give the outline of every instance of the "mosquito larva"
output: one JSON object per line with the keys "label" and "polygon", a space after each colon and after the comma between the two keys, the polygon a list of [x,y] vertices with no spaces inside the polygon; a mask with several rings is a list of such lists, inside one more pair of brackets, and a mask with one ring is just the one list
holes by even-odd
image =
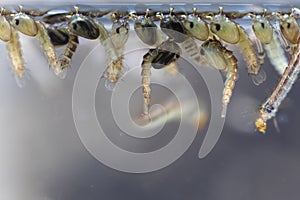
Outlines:
{"label": "mosquito larva", "polygon": [[275,116],[281,103],[285,98],[289,91],[291,90],[292,86],[297,79],[298,75],[300,71],[300,57],[299,59],[300,53],[300,40],[299,38],[298,43],[298,44],[294,50],[294,52],[280,80],[275,89],[268,99],[263,103],[259,111],[259,115],[255,122],[256,127],[261,133],[265,133],[267,126],[267,120],[268,120]]}
{"label": "mosquito larva", "polygon": [[49,37],[47,33],[47,31],[44,25],[40,22],[35,20],[29,16],[23,13],[22,12],[22,7],[20,7],[20,12],[14,15],[12,21],[13,26],[19,31],[24,34],[33,37],[38,36],[38,38],[47,58],[50,65],[54,71],[56,75],[57,75],[62,78],[66,77],[65,76],[62,72],[61,68],[60,67],[56,53]]}
{"label": "mosquito larva", "polygon": [[270,23],[265,17],[260,15],[255,15],[257,16],[252,16],[252,20],[253,22],[252,27],[257,39],[263,43],[270,61],[275,68],[279,75],[282,75],[288,63],[283,50],[281,47],[280,42],[275,32]]}
{"label": "mosquito larva", "polygon": [[227,72],[225,84],[223,92],[223,96],[222,100],[223,108],[221,113],[221,117],[225,118],[227,109],[230,99],[232,95],[232,91],[235,85],[235,82],[237,78],[237,72],[238,68],[237,64],[237,60],[232,51],[227,50],[218,40],[214,39],[210,39],[208,40],[202,44],[202,47],[206,56],[208,57],[209,62],[214,68]]}
{"label": "mosquito larva", "polygon": [[222,12],[222,7],[220,7],[220,13],[217,15],[211,18],[212,20],[210,24],[210,30],[215,34],[221,39],[226,42],[232,44],[237,44],[243,56],[248,68],[248,73],[252,75],[253,81],[256,85],[258,85],[266,80],[266,75],[264,71],[260,67],[256,53],[254,48],[247,34],[243,28],[238,24],[228,19]]}

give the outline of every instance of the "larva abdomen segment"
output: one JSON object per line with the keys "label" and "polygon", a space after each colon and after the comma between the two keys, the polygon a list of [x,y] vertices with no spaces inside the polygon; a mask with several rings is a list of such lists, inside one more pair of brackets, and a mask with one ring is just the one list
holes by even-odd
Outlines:
{"label": "larva abdomen segment", "polygon": [[240,39],[238,45],[241,52],[248,67],[248,73],[250,74],[257,75],[260,69],[260,65],[259,65],[255,50],[252,43],[251,43],[247,34],[244,29],[240,26],[238,24],[238,28],[240,33]]}
{"label": "larva abdomen segment", "polygon": [[19,40],[19,36],[17,32],[13,27],[11,30],[11,37],[9,41],[7,43],[7,48],[12,64],[12,69],[17,78],[19,78],[19,79],[23,77],[25,72],[24,61],[22,55],[21,45]]}
{"label": "larva abdomen segment", "polygon": [[151,92],[150,83],[151,69],[153,58],[154,58],[158,55],[158,51],[155,49],[151,49],[143,56],[142,69],[142,73],[141,71],[142,79],[143,90],[144,102],[144,113],[146,116],[149,112],[149,107],[150,101],[151,95],[150,97]]}
{"label": "larva abdomen segment", "polygon": [[193,38],[190,37],[184,41],[181,45],[183,49],[192,59],[192,60],[196,62],[196,64],[200,64],[199,65],[203,64],[203,62],[204,56],[201,56],[200,51],[198,47],[196,42],[195,42]]}
{"label": "larva abdomen segment", "polygon": [[222,101],[223,107],[221,115],[221,117],[225,117],[226,115],[227,108],[231,98],[233,89],[235,87],[235,83],[237,78],[237,70],[238,72],[237,60],[236,58],[231,51],[227,50],[224,46],[223,50],[225,59],[226,59],[227,63],[227,72],[225,84],[223,92],[223,97]]}
{"label": "larva abdomen segment", "polygon": [[65,51],[61,60],[61,68],[62,70],[70,66],[71,61],[72,57],[76,50],[79,43],[78,38],[78,36],[71,34],[70,33],[70,38],[65,50]]}
{"label": "larva abdomen segment", "polygon": [[42,23],[37,21],[36,23],[38,30],[38,38],[47,58],[49,63],[51,67],[54,71],[56,75],[60,74],[61,73],[61,69],[58,60],[58,58],[53,45],[51,42],[50,38],[45,27]]}
{"label": "larva abdomen segment", "polygon": [[281,75],[283,74],[285,69],[288,64],[284,51],[281,46],[280,43],[280,42],[276,34],[277,33],[273,33],[273,39],[271,43],[267,44],[265,44],[265,48],[270,61],[280,76]]}

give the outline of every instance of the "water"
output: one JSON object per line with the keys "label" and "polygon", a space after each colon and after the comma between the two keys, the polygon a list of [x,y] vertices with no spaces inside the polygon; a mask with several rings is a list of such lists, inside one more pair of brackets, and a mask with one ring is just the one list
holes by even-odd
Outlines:
{"label": "water", "polygon": [[[180,158],[166,168],[149,173],[134,174],[121,172],[108,167],[93,157],[83,144],[76,128],[73,115],[74,103],[74,86],[89,85],[91,81],[95,81],[94,85],[83,88],[87,94],[96,93],[93,97],[82,95],[83,100],[94,101],[95,114],[110,140],[121,148],[131,152],[144,153],[162,148],[173,140],[180,123],[174,120],[162,127],[161,132],[144,140],[129,135],[121,131],[114,121],[111,105],[111,99],[114,93],[105,89],[105,81],[100,79],[106,60],[103,47],[99,46],[99,41],[92,41],[81,38],[79,47],[72,61],[72,66],[68,71],[67,77],[63,80],[56,77],[49,67],[36,39],[24,36],[20,36],[27,68],[29,68],[31,77],[23,88],[18,87],[10,70],[10,61],[6,55],[5,42],[0,43],[1,56],[0,81],[1,92],[0,97],[0,133],[2,137],[0,144],[0,199],[17,200],[42,200],[46,199],[57,200],[107,199],[111,200],[128,199],[203,199],[207,200],[216,199],[230,200],[235,199],[257,199],[272,200],[288,198],[295,199],[299,196],[300,171],[299,166],[300,138],[298,127],[300,115],[297,109],[297,104],[300,100],[298,80],[288,96],[290,106],[283,106],[278,115],[279,133],[270,120],[266,136],[255,131],[253,124],[257,108],[267,97],[277,83],[279,76],[266,57],[263,67],[267,75],[266,81],[258,86],[254,85],[247,72],[243,59],[232,45],[226,46],[235,52],[239,61],[239,76],[227,113],[226,121],[221,137],[211,153],[203,159],[198,159],[198,152],[206,132],[210,117],[212,103],[209,90],[204,79],[190,63],[182,58],[177,64],[179,73],[186,77],[198,100],[199,104],[194,106],[191,91],[175,76],[166,71],[152,71],[152,82],[170,84],[178,94],[185,98],[183,102],[188,102],[189,106],[181,106],[181,109],[188,109],[199,106],[200,128],[192,144]],[[139,70],[142,57],[147,51],[148,47],[141,42],[132,30],[126,49],[125,62],[131,71],[120,83],[121,97],[116,96],[116,113],[123,114],[128,106],[131,118],[139,117],[142,110],[142,91],[140,87],[132,91],[132,97],[127,101],[125,88],[140,84]],[[152,86],[152,103],[166,105],[177,101],[168,87]],[[224,5],[224,10],[245,10],[260,7],[251,5],[244,6]],[[279,1],[274,1],[273,5],[263,6],[275,10],[288,10],[289,6],[278,6]],[[85,107],[79,107],[81,121],[88,119],[90,114]],[[212,10],[217,11],[218,5],[206,5],[199,6],[200,10]],[[90,72],[89,77],[80,79],[79,72],[83,74],[84,70]],[[182,122],[190,122],[184,114]],[[10,1],[9,4],[18,5],[18,1]],[[154,164],[149,161],[141,164],[149,165]],[[182,123],[193,128],[194,124]],[[124,157],[121,161],[125,163],[129,161]],[[186,138],[190,136],[190,132],[185,132]],[[177,143],[178,149],[184,143]],[[48,3],[60,7],[52,1]],[[290,1],[292,5],[298,1]],[[131,3],[130,8],[136,6]],[[175,105],[172,109],[179,109]],[[247,24],[247,20],[241,22]]]}

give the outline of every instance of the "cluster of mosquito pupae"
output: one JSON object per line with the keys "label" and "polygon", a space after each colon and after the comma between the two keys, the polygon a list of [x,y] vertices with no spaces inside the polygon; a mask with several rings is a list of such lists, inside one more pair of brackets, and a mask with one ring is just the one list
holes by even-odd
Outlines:
{"label": "cluster of mosquito pupae", "polygon": [[[106,87],[111,90],[127,68],[123,65],[124,48],[129,36],[129,22],[133,21],[136,34],[144,43],[152,47],[143,57],[141,65],[142,69],[142,81],[144,101],[143,115],[148,115],[151,95],[150,80],[151,68],[161,69],[179,60],[183,49],[195,63],[201,65],[205,63],[217,69],[227,73],[222,99],[223,109],[221,113],[222,118],[226,116],[226,112],[238,74],[237,59],[232,52],[225,47],[225,43],[237,45],[247,65],[248,73],[252,76],[254,83],[258,85],[264,81],[266,77],[265,73],[260,67],[264,61],[264,48],[271,62],[282,78],[272,94],[260,108],[258,117],[255,123],[257,129],[264,133],[267,127],[266,122],[275,115],[280,104],[291,88],[300,70],[299,62],[300,46],[299,42],[300,34],[300,29],[295,18],[295,8],[288,13],[267,13],[267,9],[260,13],[249,12],[245,13],[224,13],[221,6],[218,13],[198,13],[195,7],[190,13],[176,13],[172,7],[167,13],[157,12],[151,12],[148,8],[143,14],[135,12],[119,11],[101,12],[90,15],[81,13],[76,5],[75,12],[58,14],[27,12],[23,12],[21,5],[19,12],[6,12],[2,7],[0,15],[0,39],[6,43],[15,76],[18,80],[24,78],[25,69],[18,32],[33,37],[37,36],[44,51],[49,63],[55,74],[64,79],[79,42],[78,37],[94,40],[98,39],[105,50],[107,58],[107,66],[103,75],[106,79]],[[252,28],[256,38],[252,42],[247,33],[234,19],[241,18],[248,15],[252,20]],[[109,15],[113,23],[112,27],[109,32],[102,23],[95,19],[104,15]],[[63,56],[59,59],[54,48],[66,45]],[[292,55],[288,63],[285,55],[285,51]],[[35,16],[44,16],[41,21],[35,20]],[[276,20],[275,26],[271,24],[270,20]],[[196,40],[202,41],[201,46],[197,45]],[[256,42],[258,51],[253,47]],[[160,24],[160,29],[157,24],[158,20]]]}

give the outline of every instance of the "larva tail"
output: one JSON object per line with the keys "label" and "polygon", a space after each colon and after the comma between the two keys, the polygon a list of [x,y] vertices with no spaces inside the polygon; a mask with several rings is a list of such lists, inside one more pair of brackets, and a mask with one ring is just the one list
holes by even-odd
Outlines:
{"label": "larva tail", "polygon": [[234,56],[232,52],[224,48],[225,54],[225,55],[227,58],[227,74],[224,88],[223,93],[223,100],[222,98],[223,107],[221,115],[222,118],[225,118],[227,110],[228,105],[230,101],[232,95],[232,91],[235,85],[235,81],[236,81],[238,75],[237,74],[238,70],[237,61],[236,57]]}

